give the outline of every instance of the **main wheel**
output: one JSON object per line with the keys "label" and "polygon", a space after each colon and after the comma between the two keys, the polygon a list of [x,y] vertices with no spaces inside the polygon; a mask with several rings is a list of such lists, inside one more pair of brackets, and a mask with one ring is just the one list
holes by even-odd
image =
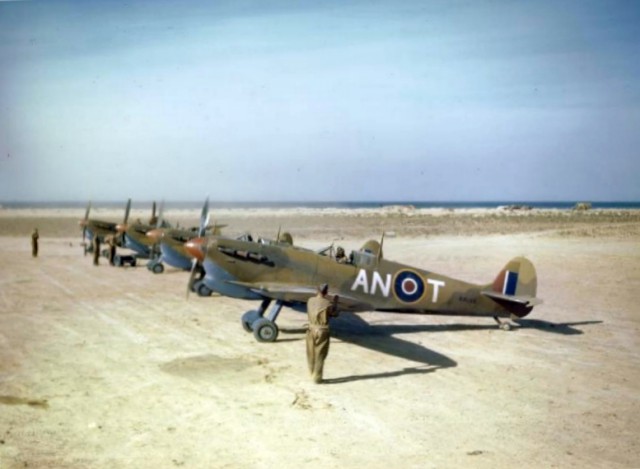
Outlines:
{"label": "main wheel", "polygon": [[211,296],[212,292],[212,290],[203,282],[199,282],[199,284],[197,287],[196,291],[198,295],[199,296],[204,297]]}
{"label": "main wheel", "polygon": [[252,326],[253,330],[254,336],[258,342],[273,342],[277,339],[278,333],[278,329],[275,323],[265,318],[260,318],[254,322]]}
{"label": "main wheel", "polygon": [[151,269],[154,274],[159,274],[163,272],[164,271],[164,267],[163,264],[159,263],[154,263],[152,269]]}
{"label": "main wheel", "polygon": [[243,314],[241,318],[241,322],[243,329],[247,332],[252,332],[253,330],[252,326],[255,321],[260,318],[259,313],[255,310],[250,310]]}
{"label": "main wheel", "polygon": [[130,264],[132,266],[130,267],[135,267],[137,263],[136,257],[135,259],[134,257]]}

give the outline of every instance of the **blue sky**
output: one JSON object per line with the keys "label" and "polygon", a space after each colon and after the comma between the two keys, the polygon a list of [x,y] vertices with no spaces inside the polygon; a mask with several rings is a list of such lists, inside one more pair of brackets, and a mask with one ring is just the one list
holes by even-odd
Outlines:
{"label": "blue sky", "polygon": [[550,1],[265,1],[161,1],[56,1],[0,2],[0,200],[108,200],[133,199],[201,200],[207,193],[215,200],[284,200],[640,200],[640,4],[636,2]]}

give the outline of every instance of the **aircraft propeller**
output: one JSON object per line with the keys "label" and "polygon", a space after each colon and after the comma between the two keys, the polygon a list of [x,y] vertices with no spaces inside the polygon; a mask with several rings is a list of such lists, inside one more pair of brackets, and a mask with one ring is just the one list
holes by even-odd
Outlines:
{"label": "aircraft propeller", "polygon": [[161,228],[163,224],[164,200],[161,200],[158,212],[158,215],[156,219],[156,205],[154,200],[152,211],[152,219],[155,220],[155,228],[148,232],[147,231],[147,236],[153,239],[154,242],[151,246],[151,258],[153,259],[156,255],[159,256],[159,242],[163,235]]}
{"label": "aircraft propeller", "polygon": [[155,221],[157,224],[156,211],[156,203],[157,202],[153,201],[152,206],[152,211],[151,220],[150,224],[153,224]]}
{"label": "aircraft propeller", "polygon": [[[164,204],[164,200],[161,200],[158,213],[158,216],[156,220],[156,228],[160,228],[162,225],[163,220]],[[154,213],[153,217],[155,217],[155,203],[154,201],[153,209],[153,213]]]}
{"label": "aircraft propeller", "polygon": [[198,264],[203,262],[208,246],[208,238],[205,236],[210,217],[209,210],[209,197],[207,197],[202,209],[200,219],[200,224],[198,232],[198,237],[187,242],[185,246],[188,252],[193,256],[191,269],[189,279],[187,285],[187,291],[186,296],[188,300],[197,271]]}
{"label": "aircraft propeller", "polygon": [[89,202],[86,209],[84,219],[80,221],[80,225],[82,226],[82,241],[84,248],[84,255],[86,256],[87,252],[86,243],[86,236],[88,219],[91,207],[91,201],[89,201]]}
{"label": "aircraft propeller", "polygon": [[[122,224],[120,224],[116,225],[117,235],[123,237],[121,238],[124,238],[124,234],[125,232],[128,228],[128,221],[130,213],[132,200],[133,199],[129,198],[126,205],[124,219]],[[124,239],[123,239],[122,240],[122,244],[124,244]]]}
{"label": "aircraft propeller", "polygon": [[199,237],[203,237],[205,234],[207,226],[209,222],[209,197],[207,197],[203,206],[201,213],[200,220],[200,224],[198,234]]}

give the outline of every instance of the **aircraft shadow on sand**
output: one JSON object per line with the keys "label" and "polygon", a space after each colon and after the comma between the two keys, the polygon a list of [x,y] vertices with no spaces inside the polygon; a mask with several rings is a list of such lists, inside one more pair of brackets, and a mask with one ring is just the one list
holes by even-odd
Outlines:
{"label": "aircraft shadow on sand", "polygon": [[[404,368],[396,371],[376,373],[343,377],[323,380],[328,384],[335,384],[368,379],[390,378],[408,374],[423,374],[433,372],[439,369],[455,367],[457,363],[448,357],[425,347],[393,336],[397,332],[385,325],[371,325],[356,315],[345,315],[332,322],[331,331],[332,337],[341,341],[364,347],[371,350],[422,364],[418,366]],[[295,332],[303,331],[296,328]],[[410,330],[418,332],[414,329]]]}
{"label": "aircraft shadow on sand", "polygon": [[553,323],[548,321],[532,319],[520,319],[515,322],[520,327],[516,327],[515,330],[520,328],[525,329],[534,329],[565,335],[580,335],[585,333],[581,330],[572,326],[581,326],[601,324],[604,322],[600,320],[595,320],[559,323]]}
{"label": "aircraft shadow on sand", "polygon": [[[382,324],[378,325],[369,323],[361,319],[360,327],[362,334],[378,335],[387,335],[423,332],[442,332],[498,330],[495,324],[466,324],[462,323],[448,324]],[[559,323],[555,323],[543,320],[531,319],[519,319],[513,322],[514,326],[510,332],[516,331],[520,329],[533,329],[565,335],[580,335],[585,333],[581,330],[573,326],[577,326],[594,325],[604,323],[600,320],[595,320]],[[360,319],[356,315],[352,315],[353,318]],[[331,324],[338,325],[339,320]]]}
{"label": "aircraft shadow on sand", "polygon": [[[455,367],[457,363],[448,357],[425,347],[393,336],[397,334],[424,332],[437,332],[479,330],[496,330],[496,326],[492,324],[481,325],[467,324],[437,324],[407,325],[371,324],[356,315],[344,315],[332,322],[331,331],[333,337],[342,341],[367,348],[379,352],[422,364],[415,367],[409,367],[394,371],[327,379],[323,382],[330,384],[335,384],[367,379],[375,379],[395,377],[408,374],[420,374],[433,372],[439,369]],[[517,320],[518,326],[513,331],[520,329],[533,329],[566,335],[579,335],[585,332],[572,326],[600,324],[604,321],[595,320],[564,323],[553,323],[548,321],[531,319],[527,320]],[[283,329],[284,333],[304,333],[304,329]]]}

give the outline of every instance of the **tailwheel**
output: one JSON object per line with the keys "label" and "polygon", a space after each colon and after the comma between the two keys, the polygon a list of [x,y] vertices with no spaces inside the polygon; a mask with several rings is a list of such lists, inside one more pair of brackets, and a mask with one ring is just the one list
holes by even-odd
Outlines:
{"label": "tailwheel", "polygon": [[503,322],[496,316],[494,316],[494,319],[498,325],[501,330],[505,331],[509,331],[511,330],[511,326],[507,321]]}
{"label": "tailwheel", "polygon": [[278,333],[278,329],[277,325],[273,322],[265,318],[258,318],[252,325],[253,332],[254,336],[258,342],[273,342],[277,339]]}

